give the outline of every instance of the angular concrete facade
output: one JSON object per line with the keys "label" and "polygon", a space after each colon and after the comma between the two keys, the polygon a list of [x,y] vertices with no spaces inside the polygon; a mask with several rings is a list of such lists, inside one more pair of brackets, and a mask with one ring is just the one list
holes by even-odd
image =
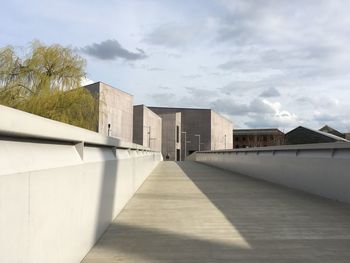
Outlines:
{"label": "angular concrete facade", "polygon": [[150,148],[155,151],[161,151],[162,145],[162,121],[161,117],[156,114],[152,111],[143,105],[134,106],[133,115],[133,142]]}
{"label": "angular concrete facade", "polygon": [[[232,149],[232,137],[233,125],[231,121],[222,116],[210,109],[175,108],[157,107],[148,107],[153,111],[158,114],[174,113],[179,112],[181,113],[181,133],[183,131],[181,143],[181,160],[184,160],[186,156],[196,151],[203,150]],[[186,146],[185,143],[185,133],[186,135]]]}
{"label": "angular concrete facade", "polygon": [[214,111],[211,111],[211,148],[212,150],[223,149],[232,149],[233,145],[233,141],[232,134],[233,125],[231,121],[228,120]]}
{"label": "angular concrete facade", "polygon": [[129,94],[111,86],[101,82],[97,82],[92,84],[84,86],[84,88],[88,89],[91,93],[97,96],[99,101],[99,115],[98,126],[97,131],[102,134],[108,136],[116,137],[121,139],[127,142],[132,142],[133,138],[133,96]]}
{"label": "angular concrete facade", "polygon": [[175,113],[158,114],[162,119],[162,153],[164,161],[180,161],[181,159],[181,121],[181,112],[173,112]]}

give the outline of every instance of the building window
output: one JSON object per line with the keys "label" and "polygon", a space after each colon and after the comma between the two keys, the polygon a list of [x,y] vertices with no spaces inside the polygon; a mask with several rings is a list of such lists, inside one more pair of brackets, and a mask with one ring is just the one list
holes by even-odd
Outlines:
{"label": "building window", "polygon": [[178,144],[179,142],[179,126],[176,126],[176,140]]}

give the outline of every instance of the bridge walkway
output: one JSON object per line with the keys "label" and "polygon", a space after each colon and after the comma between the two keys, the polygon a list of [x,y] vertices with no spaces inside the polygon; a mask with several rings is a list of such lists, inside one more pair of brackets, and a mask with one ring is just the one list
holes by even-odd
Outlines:
{"label": "bridge walkway", "polygon": [[162,162],[157,167],[82,262],[87,263],[96,263],[131,262],[135,263],[162,262],[204,263],[223,262],[295,262],[350,262],[350,205],[341,203],[273,184],[193,162]]}

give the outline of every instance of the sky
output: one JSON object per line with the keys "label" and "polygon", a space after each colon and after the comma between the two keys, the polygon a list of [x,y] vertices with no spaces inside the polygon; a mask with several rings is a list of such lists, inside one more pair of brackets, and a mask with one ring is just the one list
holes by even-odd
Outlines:
{"label": "sky", "polygon": [[286,132],[300,125],[317,129],[326,124],[343,132],[350,132],[350,0],[145,0],[107,0],[103,1],[81,0],[42,1],[36,0],[2,0],[0,14],[0,47],[11,45],[24,52],[32,40],[39,40],[45,44],[59,44],[70,47],[87,60],[87,78],[93,81],[101,81],[134,95],[134,103],[156,106],[211,108],[232,120],[235,128],[278,128]]}

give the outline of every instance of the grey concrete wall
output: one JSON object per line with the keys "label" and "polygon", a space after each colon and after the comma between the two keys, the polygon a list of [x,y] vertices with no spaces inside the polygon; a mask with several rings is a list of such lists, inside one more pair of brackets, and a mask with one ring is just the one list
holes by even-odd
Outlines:
{"label": "grey concrete wall", "polygon": [[[177,149],[181,150],[181,113],[168,113],[166,114],[162,114],[158,115],[162,118],[162,152],[163,158],[164,160],[173,161],[178,161],[177,158]],[[179,128],[179,142],[177,142],[177,130],[176,126],[180,127]],[[166,159],[166,156],[169,156],[169,159]]]}
{"label": "grey concrete wall", "polygon": [[103,136],[97,133],[40,117],[31,114],[0,106],[0,232],[0,261],[8,263],[16,262],[45,263],[73,263],[80,262],[106,229],[114,217],[118,214],[152,170],[162,160],[159,152],[147,151],[144,147],[123,142],[117,139]]}
{"label": "grey concrete wall", "polygon": [[[197,151],[199,148],[199,138],[195,136],[196,134],[200,135],[201,150],[211,150],[211,109],[200,109],[178,108],[171,108],[153,107],[149,107],[150,109],[158,114],[172,113],[177,112],[181,112],[181,131],[187,133],[187,141],[189,141],[186,146],[187,153],[193,151]],[[184,157],[185,155],[184,144],[184,140],[182,140],[181,149],[181,156]]]}
{"label": "grey concrete wall", "polygon": [[[211,150],[211,110],[187,110],[182,113],[182,126],[184,131],[187,132],[187,139],[190,143],[187,143],[187,153],[193,151],[198,151],[199,147],[199,137],[194,135],[200,135],[200,144],[201,142],[200,149],[203,150]],[[182,148],[184,149],[184,145]],[[185,152],[184,155],[185,157]]]}
{"label": "grey concrete wall", "polygon": [[108,124],[111,124],[110,136],[116,137],[126,142],[133,142],[133,96],[129,94],[104,83],[100,82],[98,82],[85,86],[83,86],[95,94],[98,94],[99,100],[99,115],[98,132],[104,135],[108,135]]}
{"label": "grey concrete wall", "polygon": [[135,105],[134,108],[134,132],[133,139],[134,137],[134,142],[150,148],[151,149],[157,151],[161,151],[162,141],[162,121],[161,117],[156,114],[152,111],[143,105]]}
{"label": "grey concrete wall", "polygon": [[[162,121],[161,117],[156,114],[152,111],[146,107],[144,105],[144,126],[146,126],[144,130],[144,145],[145,145],[148,141],[150,145],[149,147],[153,150],[157,151],[161,151],[162,141]],[[147,127],[150,127],[150,130],[147,129]],[[146,134],[147,135],[151,138],[147,138]]]}
{"label": "grey concrete wall", "polygon": [[233,147],[233,126],[232,122],[221,115],[213,111],[211,113],[211,150],[228,149],[232,149]]}
{"label": "grey concrete wall", "polygon": [[134,106],[133,113],[133,142],[137,144],[144,145],[144,146],[148,147],[148,143],[145,146],[144,144],[144,110],[142,105],[138,105],[140,106]]}
{"label": "grey concrete wall", "polygon": [[350,203],[350,143],[327,143],[323,144],[286,146],[264,147],[234,150],[205,152],[196,153],[194,157],[196,161],[211,165],[245,175],[250,176],[301,190],[329,198]]}

